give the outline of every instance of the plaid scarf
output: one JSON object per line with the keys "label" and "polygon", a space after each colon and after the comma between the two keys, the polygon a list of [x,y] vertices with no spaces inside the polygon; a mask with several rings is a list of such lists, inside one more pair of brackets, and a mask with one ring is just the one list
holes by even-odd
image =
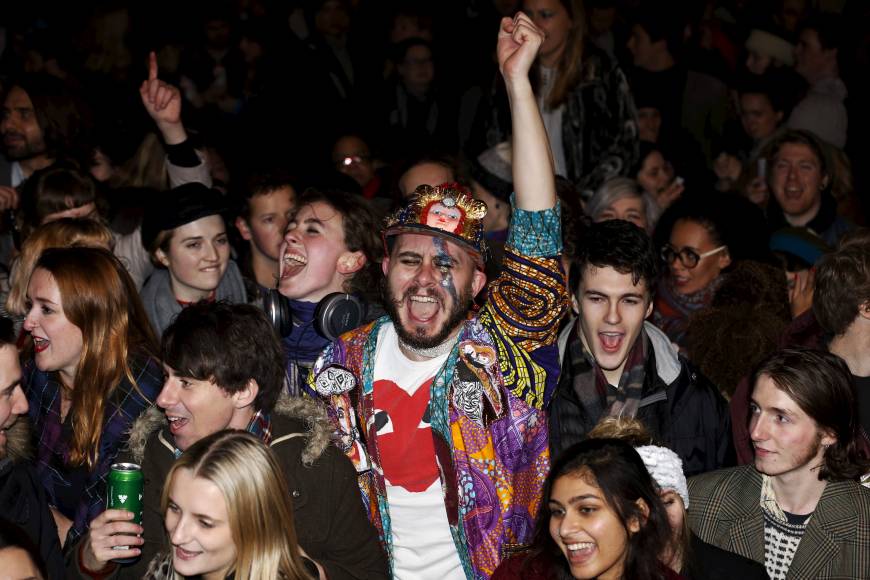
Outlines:
{"label": "plaid scarf", "polygon": [[246,429],[246,431],[259,438],[267,446],[271,443],[272,439],[271,422],[269,414],[262,411],[257,411],[252,418]]}
{"label": "plaid scarf", "polygon": [[645,378],[645,366],[649,345],[649,340],[643,328],[628,353],[618,387],[611,387],[594,358],[584,347],[580,337],[570,345],[570,361],[573,380],[573,388],[581,404],[585,408],[587,418],[590,424],[586,425],[586,431],[591,430],[600,419],[607,416],[618,416],[633,417],[637,414]]}

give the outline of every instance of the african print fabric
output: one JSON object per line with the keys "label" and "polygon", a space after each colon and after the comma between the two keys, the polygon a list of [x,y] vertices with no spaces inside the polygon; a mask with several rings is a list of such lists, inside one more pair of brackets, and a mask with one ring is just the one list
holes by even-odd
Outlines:
{"label": "african print fabric", "polygon": [[[489,299],[479,313],[467,319],[451,352],[431,382],[428,413],[448,523],[467,579],[488,579],[506,553],[531,542],[543,484],[550,465],[545,407],[557,384],[559,359],[555,341],[559,322],[568,306],[565,276],[560,267],[561,231],[558,207],[541,212],[515,210],[501,276],[489,286]],[[393,555],[390,513],[380,455],[373,399],[373,374],[380,330],[390,319],[385,317],[346,334],[322,353],[309,378],[310,386],[328,401],[330,415],[337,427],[336,440],[356,466],[366,508],[388,554]]]}

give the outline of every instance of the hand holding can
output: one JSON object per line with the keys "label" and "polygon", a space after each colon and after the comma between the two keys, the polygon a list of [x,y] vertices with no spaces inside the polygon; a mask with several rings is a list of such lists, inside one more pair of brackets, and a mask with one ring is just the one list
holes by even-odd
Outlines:
{"label": "hand holding can", "polygon": [[[111,466],[107,486],[107,510],[124,510],[132,514],[132,522],[138,526],[141,534],[143,487],[143,476],[139,465],[131,463],[116,463]],[[116,545],[111,548],[117,551],[128,551],[136,547],[129,545]],[[120,563],[127,563],[135,561],[136,557],[118,558],[111,560]],[[119,529],[118,534],[128,535]]]}

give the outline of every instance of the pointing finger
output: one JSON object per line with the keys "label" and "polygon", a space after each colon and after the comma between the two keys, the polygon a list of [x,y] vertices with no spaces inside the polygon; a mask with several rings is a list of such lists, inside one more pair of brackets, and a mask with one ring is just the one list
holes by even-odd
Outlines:
{"label": "pointing finger", "polygon": [[149,54],[149,67],[148,80],[151,81],[158,79],[158,67],[156,54],[153,50]]}

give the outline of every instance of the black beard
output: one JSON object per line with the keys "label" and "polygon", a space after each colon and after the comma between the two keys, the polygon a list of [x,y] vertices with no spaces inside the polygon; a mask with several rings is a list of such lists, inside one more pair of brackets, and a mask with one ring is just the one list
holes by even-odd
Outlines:
{"label": "black beard", "polygon": [[400,305],[404,303],[411,294],[420,293],[419,287],[413,287],[406,291],[403,297],[396,299],[390,289],[386,278],[381,278],[381,285],[382,302],[386,311],[393,323],[401,342],[410,347],[417,349],[429,349],[444,343],[453,333],[458,325],[466,319],[472,304],[471,289],[470,284],[459,293],[458,300],[453,304],[447,320],[436,334],[430,337],[425,336],[425,329],[419,329],[420,334],[410,331],[402,326],[398,310]]}
{"label": "black beard", "polygon": [[7,158],[11,161],[24,161],[38,156],[45,153],[45,147],[41,144],[35,145],[23,139],[23,144],[14,148],[7,147],[4,143],[2,147],[6,154]]}

